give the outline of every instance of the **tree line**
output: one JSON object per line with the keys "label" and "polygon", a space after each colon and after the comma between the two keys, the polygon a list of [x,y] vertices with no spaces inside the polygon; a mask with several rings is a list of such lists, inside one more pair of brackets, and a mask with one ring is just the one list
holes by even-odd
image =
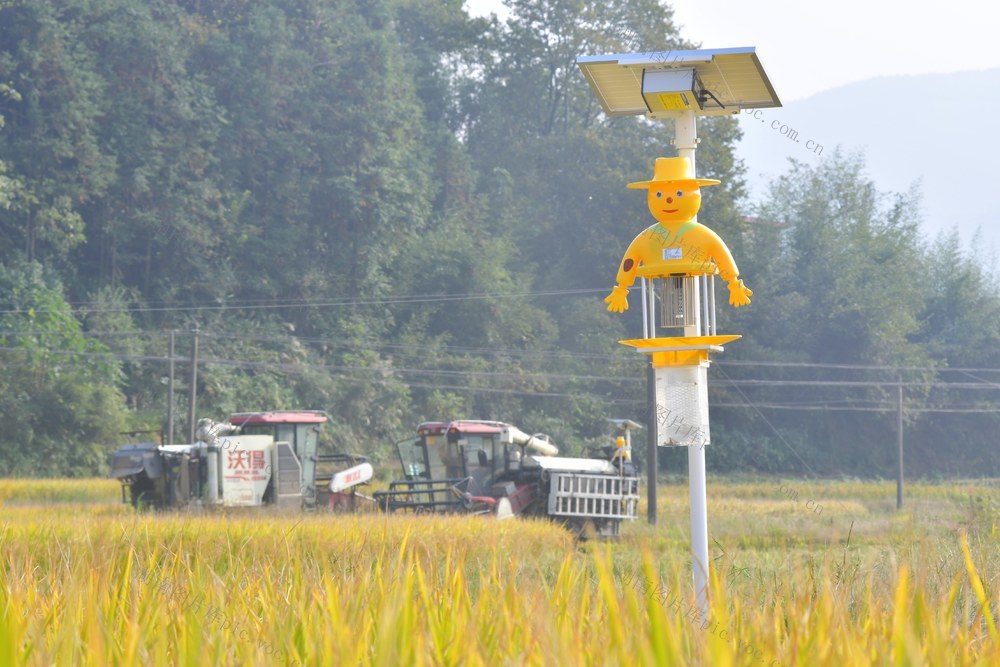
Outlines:
{"label": "tree line", "polygon": [[[370,454],[392,466],[392,445],[423,419],[498,418],[551,434],[572,453],[608,437],[607,417],[645,418],[642,360],[615,342],[642,331],[636,307],[623,316],[608,314],[602,304],[628,241],[650,222],[644,199],[623,185],[649,177],[655,157],[672,155],[672,124],[605,116],[574,62],[577,55],[693,47],[657,0],[626,0],[611,7],[588,0],[509,0],[507,19],[469,17],[459,0],[0,0],[0,412],[7,426],[0,440],[0,472],[7,474],[95,474],[127,431],[165,428],[166,332],[200,329],[199,415],[295,407],[327,410],[333,419],[328,446]],[[748,386],[725,381],[761,377],[790,380],[851,378],[848,366],[879,366],[879,379],[906,374],[908,443],[917,474],[980,474],[998,469],[994,393],[938,386],[945,368],[999,369],[997,284],[989,261],[951,235],[931,241],[920,233],[919,192],[883,193],[865,174],[863,156],[832,152],[814,166],[793,162],[759,206],[748,203],[735,118],[710,118],[700,122],[699,175],[724,182],[706,191],[700,219],[726,239],[755,298],[749,309],[719,309],[719,331],[745,335],[725,352],[725,361],[824,363],[831,368],[720,366],[712,371],[713,441],[710,465],[718,469],[849,474],[891,474],[895,423],[884,412],[796,411],[761,406],[889,407],[886,388]],[[976,413],[917,412],[943,406],[981,407]],[[665,470],[680,465],[677,453],[663,457]],[[180,335],[177,356],[186,355],[190,336]]]}

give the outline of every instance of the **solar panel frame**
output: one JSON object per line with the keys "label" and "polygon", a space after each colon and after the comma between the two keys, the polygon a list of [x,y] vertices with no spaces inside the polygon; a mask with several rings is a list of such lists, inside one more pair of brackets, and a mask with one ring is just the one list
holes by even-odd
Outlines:
{"label": "solar panel frame", "polygon": [[673,69],[694,69],[705,88],[718,97],[718,102],[709,98],[697,115],[726,115],[737,114],[743,109],[781,107],[781,102],[762,65],[754,47],[736,47],[723,49],[705,49],[581,56],[575,60],[608,116],[644,115],[656,118],[677,116],[682,112],[674,110],[651,112],[642,94],[643,72]]}

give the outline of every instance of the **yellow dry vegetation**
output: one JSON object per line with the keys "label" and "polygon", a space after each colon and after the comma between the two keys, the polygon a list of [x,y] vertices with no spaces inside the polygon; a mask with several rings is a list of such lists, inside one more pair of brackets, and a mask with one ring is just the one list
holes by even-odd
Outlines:
{"label": "yellow dry vegetation", "polygon": [[898,513],[884,507],[888,485],[857,486],[853,497],[833,483],[716,482],[710,485],[713,568],[710,614],[702,617],[692,605],[683,485],[662,487],[661,526],[629,525],[620,543],[579,543],[550,522],[463,517],[301,514],[273,512],[135,513],[101,491],[76,501],[37,500],[41,497],[81,497],[72,493],[31,495],[32,481],[0,482],[0,569],[0,665],[634,665],[999,665],[997,486],[973,483],[944,494],[936,484],[911,488],[913,509]]}

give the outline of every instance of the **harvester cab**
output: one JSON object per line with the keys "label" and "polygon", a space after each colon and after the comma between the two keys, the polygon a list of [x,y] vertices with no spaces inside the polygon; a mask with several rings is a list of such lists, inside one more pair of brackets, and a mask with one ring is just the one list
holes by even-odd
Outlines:
{"label": "harvester cab", "polygon": [[424,422],[418,426],[417,437],[397,444],[404,478],[390,483],[389,490],[374,493],[377,506],[388,511],[490,513],[502,518],[520,514],[550,517],[581,534],[592,532],[601,536],[617,536],[621,520],[634,520],[637,516],[639,481],[631,464],[624,457],[606,458],[580,458],[558,457],[559,450],[546,435],[528,435],[514,426],[501,421]]}
{"label": "harvester cab", "polygon": [[274,411],[234,414],[224,423],[202,418],[198,423],[197,440],[194,444],[165,445],[143,444],[123,447],[113,455],[111,476],[121,480],[123,503],[127,492],[133,506],[177,507],[191,504],[234,507],[272,505],[310,509],[322,506],[353,508],[355,487],[371,479],[373,470],[365,457],[347,454],[318,454],[319,428],[329,420],[325,413],[310,411]]}

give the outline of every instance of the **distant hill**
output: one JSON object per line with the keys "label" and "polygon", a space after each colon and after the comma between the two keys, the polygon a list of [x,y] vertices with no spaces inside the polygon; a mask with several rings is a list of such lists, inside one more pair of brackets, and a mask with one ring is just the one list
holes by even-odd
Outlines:
{"label": "distant hill", "polygon": [[982,239],[995,250],[1000,248],[1000,135],[991,116],[1000,108],[1000,69],[956,73],[876,78],[826,91],[778,109],[762,110],[756,117],[743,113],[741,122],[745,135],[739,150],[748,167],[749,184],[755,200],[765,193],[768,180],[787,170],[788,157],[815,165],[837,147],[865,150],[869,172],[880,190],[904,191],[919,180],[923,197],[924,229],[932,236],[941,230],[957,228],[967,244],[978,226],[982,231]]}

